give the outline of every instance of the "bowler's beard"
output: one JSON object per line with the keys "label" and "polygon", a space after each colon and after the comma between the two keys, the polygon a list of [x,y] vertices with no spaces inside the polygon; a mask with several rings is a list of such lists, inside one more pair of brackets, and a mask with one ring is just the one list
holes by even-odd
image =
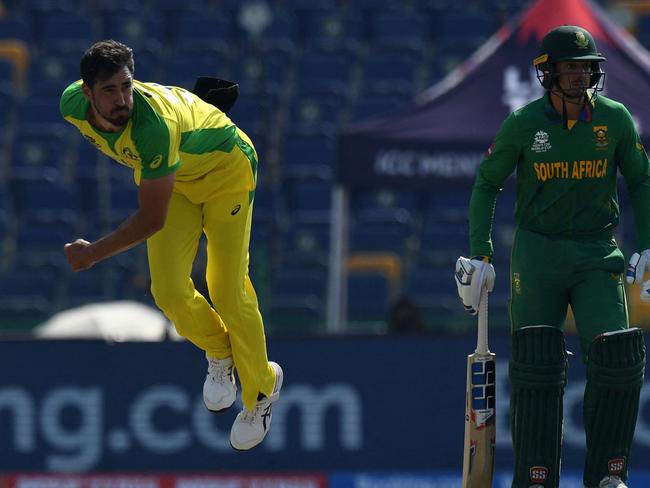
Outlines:
{"label": "bowler's beard", "polygon": [[113,125],[118,127],[122,127],[126,125],[130,116],[130,110],[125,106],[112,109],[111,114],[106,114],[99,112],[102,117]]}
{"label": "bowler's beard", "polygon": [[124,127],[128,122],[129,118],[131,114],[131,110],[127,106],[115,107],[110,111],[112,112],[107,113],[99,109],[93,100],[94,111],[101,116],[104,120],[117,127]]}

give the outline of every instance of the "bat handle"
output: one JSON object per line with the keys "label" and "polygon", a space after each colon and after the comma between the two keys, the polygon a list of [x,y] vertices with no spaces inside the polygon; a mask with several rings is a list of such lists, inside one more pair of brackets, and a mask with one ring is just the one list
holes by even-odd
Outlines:
{"label": "bat handle", "polygon": [[486,287],[482,287],[478,313],[478,335],[476,353],[485,353],[489,352],[488,343],[488,292]]}

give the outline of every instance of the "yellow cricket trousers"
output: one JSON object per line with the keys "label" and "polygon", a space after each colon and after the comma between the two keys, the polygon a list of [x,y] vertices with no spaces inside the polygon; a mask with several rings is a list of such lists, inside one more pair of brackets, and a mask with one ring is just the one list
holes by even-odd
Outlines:
{"label": "yellow cricket trousers", "polygon": [[[275,373],[268,363],[264,327],[255,292],[248,273],[249,255],[248,251],[253,207],[249,191],[223,192],[202,203],[194,203],[181,193],[173,192],[164,228],[146,240],[151,278],[151,291],[157,305],[172,322],[179,333],[214,358],[224,358],[232,355],[242,389],[242,402],[249,410],[255,406],[259,393],[269,396],[274,388]],[[207,261],[206,278],[210,299],[214,307],[196,290],[190,276],[202,232],[207,236]],[[236,146],[232,157],[241,158],[247,156]],[[251,172],[249,163],[245,160],[247,171]]]}

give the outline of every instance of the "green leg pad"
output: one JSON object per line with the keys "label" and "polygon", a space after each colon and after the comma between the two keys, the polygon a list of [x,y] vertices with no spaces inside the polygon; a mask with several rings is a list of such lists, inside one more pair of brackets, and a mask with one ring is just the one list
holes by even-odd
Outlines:
{"label": "green leg pad", "polygon": [[645,362],[645,347],[642,331],[636,328],[599,335],[592,343],[589,348],[587,363],[587,383],[584,396],[583,409],[586,437],[587,453],[584,471],[584,482],[587,487],[597,486],[601,479],[608,475],[617,475],[623,480],[627,480],[629,455],[639,408],[639,399],[644,376]]}
{"label": "green leg pad", "polygon": [[515,461],[512,488],[527,488],[532,485],[538,484],[545,487],[559,487],[559,477],[563,412],[563,397],[567,371],[567,356],[564,336],[561,330],[550,326],[532,326],[519,329],[512,334],[512,353],[509,368],[511,387],[510,407],[512,436]]}

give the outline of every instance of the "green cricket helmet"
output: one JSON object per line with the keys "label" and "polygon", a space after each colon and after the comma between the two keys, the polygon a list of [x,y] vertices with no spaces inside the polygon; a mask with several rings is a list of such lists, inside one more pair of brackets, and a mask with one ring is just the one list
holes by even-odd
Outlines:
{"label": "green cricket helmet", "polygon": [[598,50],[592,35],[585,29],[578,26],[562,25],[548,32],[542,40],[538,55],[532,62],[537,71],[537,78],[546,90],[550,90],[556,82],[558,75],[556,68],[556,62],[573,60],[578,61],[592,61],[591,74],[589,87],[601,91],[604,84],[604,72],[600,69],[599,62],[607,60]]}

